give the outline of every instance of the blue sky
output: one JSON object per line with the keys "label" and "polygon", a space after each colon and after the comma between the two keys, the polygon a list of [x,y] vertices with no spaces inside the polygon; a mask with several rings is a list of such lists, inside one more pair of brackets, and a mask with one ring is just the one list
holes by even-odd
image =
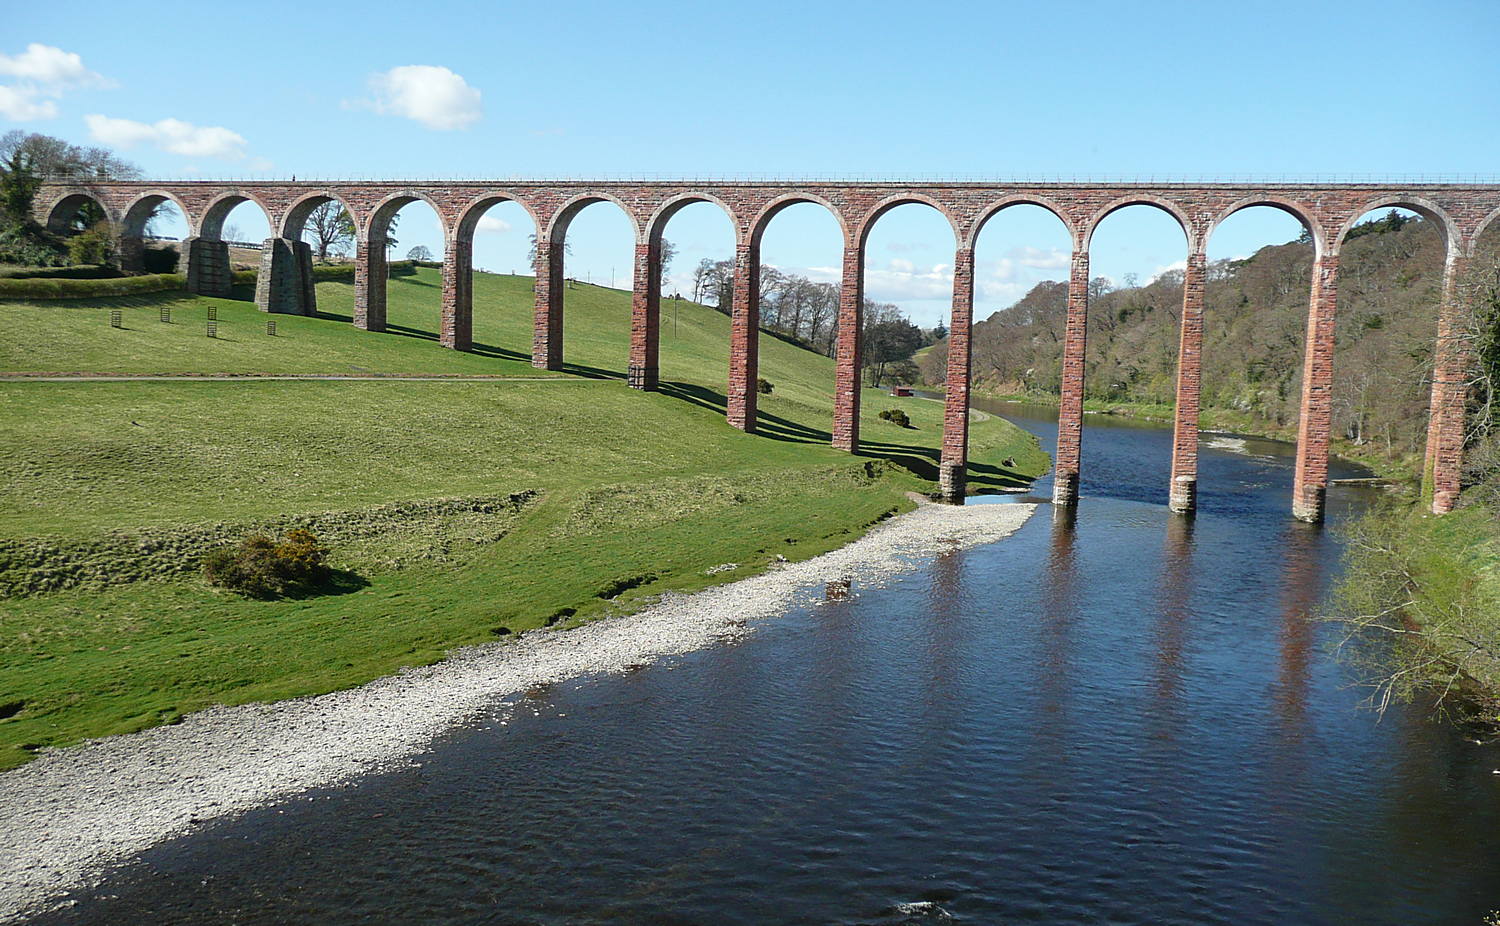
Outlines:
{"label": "blue sky", "polygon": [[[1158,178],[1500,173],[1500,2],[1179,3],[787,4],[427,3],[405,7],[334,2],[253,4],[155,3],[149,9],[101,3],[30,4],[7,11],[0,46],[0,132],[16,127],[115,147],[156,176],[385,177],[814,175]],[[945,315],[952,235],[934,212],[914,205],[891,212],[872,233],[866,291],[930,325]],[[1049,216],[1008,210],[979,241],[977,310],[983,315],[1012,301],[1038,280],[1065,278],[1067,239]],[[1107,219],[1092,246],[1094,272],[1119,280],[1131,272],[1143,279],[1183,259],[1182,233],[1162,214],[1140,206]],[[840,242],[829,216],[808,205],[786,211],[768,229],[763,258],[781,268],[831,280]],[[625,217],[604,204],[587,208],[573,225],[569,273],[626,287],[633,243]],[[698,259],[732,256],[729,222],[707,205],[684,210],[666,232],[682,252],[672,270],[679,286]],[[529,223],[516,207],[499,207],[476,240],[476,266],[524,273]],[[1297,227],[1280,212],[1255,210],[1231,219],[1211,241],[1211,257],[1240,256],[1296,235]],[[442,244],[432,214],[418,204],[403,212],[398,249]],[[230,219],[248,238],[264,235],[264,220],[243,209]]]}

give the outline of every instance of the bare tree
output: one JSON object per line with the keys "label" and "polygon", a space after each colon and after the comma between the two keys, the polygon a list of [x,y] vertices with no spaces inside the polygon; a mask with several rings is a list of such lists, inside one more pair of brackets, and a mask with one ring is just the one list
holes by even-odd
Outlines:
{"label": "bare tree", "polygon": [[426,245],[418,245],[410,249],[407,253],[407,259],[415,261],[426,261],[430,262],[434,259],[433,252]]}
{"label": "bare tree", "polygon": [[318,258],[326,260],[331,253],[346,257],[356,238],[353,220],[340,202],[329,200],[316,207],[309,216],[304,226],[303,234],[312,246]]}

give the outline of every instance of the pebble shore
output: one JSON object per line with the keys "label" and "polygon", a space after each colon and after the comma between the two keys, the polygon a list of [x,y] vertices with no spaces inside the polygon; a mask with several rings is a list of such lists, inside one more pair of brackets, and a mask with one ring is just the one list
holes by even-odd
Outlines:
{"label": "pebble shore", "polygon": [[311,698],[204,710],[175,724],[46,752],[33,763],[0,776],[0,922],[61,904],[136,853],[201,824],[417,759],[439,735],[483,714],[504,697],[538,686],[595,673],[617,673],[753,631],[753,622],[778,616],[801,602],[822,598],[827,583],[853,579],[853,595],[909,571],[934,554],[1000,540],[1021,527],[1036,506],[1014,503],[962,507],[930,504],[881,524],[852,544],[812,559],[689,595],[667,595],[637,614],[601,620],[563,631],[532,630],[511,642],[461,648],[440,663],[387,676],[356,688]]}

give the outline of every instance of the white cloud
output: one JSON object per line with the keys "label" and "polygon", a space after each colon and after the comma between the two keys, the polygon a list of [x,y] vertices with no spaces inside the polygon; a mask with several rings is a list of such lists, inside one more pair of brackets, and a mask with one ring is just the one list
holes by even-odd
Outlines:
{"label": "white cloud", "polygon": [[84,117],[92,138],[102,143],[127,149],[143,143],[153,145],[171,153],[192,157],[210,157],[228,160],[238,160],[245,157],[246,139],[225,127],[203,127],[172,118],[164,119],[152,124],[94,114]]}
{"label": "white cloud", "polygon": [[15,121],[28,121],[55,118],[57,114],[57,107],[52,101],[38,98],[38,94],[25,88],[0,85],[0,115]]}
{"label": "white cloud", "polygon": [[406,65],[370,77],[370,86],[375,98],[368,100],[344,101],[345,108],[367,108],[381,114],[401,116],[418,122],[433,130],[453,130],[465,128],[481,117],[481,92],[467,83],[463,77],[445,67],[426,65]]}
{"label": "white cloud", "polygon": [[510,231],[512,226],[502,219],[491,214],[481,216],[476,226],[476,232],[483,233],[503,234]]}
{"label": "white cloud", "polygon": [[0,76],[15,78],[17,83],[0,85],[0,114],[11,120],[20,121],[55,118],[58,113],[54,100],[75,89],[112,86],[108,80],[85,67],[80,56],[52,46],[30,43],[24,52],[16,56],[0,55]]}
{"label": "white cloud", "polygon": [[1187,260],[1183,259],[1158,268],[1148,277],[1148,282],[1154,282],[1166,273],[1173,271],[1185,271]]}

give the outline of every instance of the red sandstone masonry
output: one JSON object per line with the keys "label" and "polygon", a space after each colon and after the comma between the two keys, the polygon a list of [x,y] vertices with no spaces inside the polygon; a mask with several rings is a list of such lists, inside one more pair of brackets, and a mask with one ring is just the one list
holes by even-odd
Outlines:
{"label": "red sandstone masonry", "polygon": [[661,246],[659,238],[653,242],[637,243],[634,266],[630,352],[627,377],[628,384],[634,388],[651,391],[658,389],[659,371],[659,329],[660,307]]}
{"label": "red sandstone masonry", "polygon": [[1306,521],[1319,521],[1323,518],[1324,498],[1328,482],[1328,449],[1331,430],[1332,390],[1338,259],[1335,255],[1326,255],[1314,263],[1311,305],[1308,319],[1292,509],[1294,516]]}
{"label": "red sandstone masonry", "polygon": [[1467,383],[1475,363],[1470,343],[1465,336],[1464,309],[1459,300],[1458,285],[1468,267],[1468,258],[1455,256],[1448,261],[1444,271],[1442,304],[1439,315],[1428,439],[1428,458],[1433,490],[1431,509],[1436,515],[1453,511],[1459,496],[1466,428],[1465,415],[1468,397]]}
{"label": "red sandstone masonry", "polygon": [[[1321,268],[1309,320],[1309,341],[1295,506],[1303,517],[1317,517],[1327,479],[1328,393],[1332,376],[1331,335],[1338,251],[1348,228],[1366,212],[1400,205],[1418,212],[1444,230],[1453,268],[1471,254],[1481,229],[1500,218],[1500,184],[1096,184],[688,182],[306,182],[124,181],[44,185],[37,198],[37,218],[56,230],[63,228],[84,202],[95,200],[121,231],[121,252],[133,255],[152,207],[169,199],[180,207],[199,246],[185,246],[186,274],[201,287],[218,286],[217,247],[226,215],[240,202],[255,202],[265,211],[277,240],[297,240],[311,210],[334,199],[351,211],[358,233],[356,325],[378,331],[385,325],[385,242],[390,216],[417,198],[430,203],[455,246],[448,246],[445,267],[443,343],[465,350],[472,257],[466,246],[481,213],[498,201],[517,201],[536,221],[538,244],[533,364],[552,370],[562,367],[563,244],[570,219],[591,202],[616,202],[636,224],[638,239],[657,240],[674,211],[691,202],[713,202],[725,210],[736,229],[740,248],[756,248],[770,218],[792,202],[819,202],[831,211],[846,235],[833,444],[851,451],[858,448],[859,323],[865,234],[882,213],[905,202],[929,203],[950,221],[961,249],[971,249],[986,220],[1008,206],[1026,202],[1046,208],[1063,220],[1075,242],[1057,460],[1059,502],[1070,503],[1076,488],[1081,440],[1088,246],[1094,227],[1112,211],[1139,203],[1160,207],[1181,222],[1193,253],[1200,252],[1216,224],[1239,209],[1263,204],[1282,209],[1302,220],[1314,235]],[[1447,284],[1438,344],[1430,436],[1435,510],[1448,510],[1456,496],[1462,454],[1464,387],[1469,360],[1455,336],[1462,320]],[[737,342],[731,353],[730,418],[739,427],[754,429],[755,327],[758,316],[757,279],[744,279],[736,285]],[[272,246],[272,272],[258,289],[262,309],[312,311],[307,259],[294,245]],[[632,330],[632,380],[650,381],[659,334],[659,292],[653,295],[654,276],[637,268],[636,297],[644,317]],[[1188,447],[1188,410],[1180,406],[1173,474],[1186,475],[1197,449]],[[737,260],[758,270],[758,253],[740,251]]]}
{"label": "red sandstone masonry", "polygon": [[954,291],[949,330],[943,439],[940,468],[940,492],[948,500],[960,500],[965,495],[969,421],[969,391],[971,380],[971,337],[974,267],[974,253],[972,248],[962,247],[956,251],[954,266]]}
{"label": "red sandstone masonry", "polygon": [[1196,506],[1196,493],[1201,382],[1201,357],[1203,338],[1203,311],[1207,260],[1204,252],[1196,250],[1189,254],[1184,271],[1183,296],[1174,428],[1174,440],[1169,505],[1175,512],[1192,512]]}
{"label": "red sandstone masonry", "polygon": [[861,337],[863,313],[863,277],[864,254],[862,244],[846,243],[843,257],[835,352],[836,371],[835,376],[834,418],[832,430],[832,447],[852,453],[858,451],[861,386]]}
{"label": "red sandstone masonry", "polygon": [[727,399],[727,418],[730,425],[746,432],[754,432],[756,428],[758,363],[759,290],[760,263],[759,245],[743,243],[737,246],[733,286],[730,357]]}
{"label": "red sandstone masonry", "polygon": [[445,258],[442,270],[443,288],[440,327],[440,343],[447,348],[468,352],[472,347],[472,239],[459,238],[449,240],[445,246]]}
{"label": "red sandstone masonry", "polygon": [[1085,375],[1086,327],[1088,305],[1089,259],[1088,251],[1079,249],[1074,252],[1071,263],[1061,374],[1057,449],[1054,461],[1054,504],[1072,505],[1077,499],[1081,455],[1082,407]]}

